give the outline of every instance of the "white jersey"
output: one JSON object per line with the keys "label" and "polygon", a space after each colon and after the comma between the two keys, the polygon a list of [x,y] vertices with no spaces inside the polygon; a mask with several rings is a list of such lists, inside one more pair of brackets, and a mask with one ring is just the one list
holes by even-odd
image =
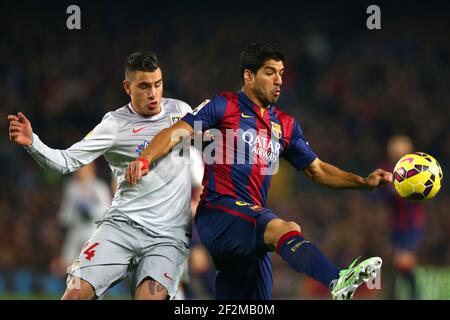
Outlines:
{"label": "white jersey", "polygon": [[203,161],[202,154],[198,149],[192,146],[191,145],[190,152],[190,156],[191,178],[191,183],[193,188],[198,188],[202,186],[202,181],[204,173],[204,165]]}
{"label": "white jersey", "polygon": [[149,173],[140,180],[136,186],[130,186],[123,175],[129,163],[137,158],[153,138],[162,130],[169,127],[177,121],[187,113],[192,111],[189,105],[181,101],[162,97],[161,104],[162,111],[158,114],[150,117],[144,117],[136,113],[130,104],[106,114],[100,123],[82,140],[76,143],[66,150],[59,150],[48,148],[35,134],[32,146],[26,149],[37,162],[45,168],[52,169],[64,174],[74,171],[91,162],[101,155],[105,157],[117,179],[118,186],[112,204],[106,211],[103,218],[130,219],[145,227],[156,236],[160,235],[171,236],[184,241],[189,241],[191,229],[190,201],[191,195],[191,184],[189,162],[177,155],[179,151],[174,151],[152,165]]}

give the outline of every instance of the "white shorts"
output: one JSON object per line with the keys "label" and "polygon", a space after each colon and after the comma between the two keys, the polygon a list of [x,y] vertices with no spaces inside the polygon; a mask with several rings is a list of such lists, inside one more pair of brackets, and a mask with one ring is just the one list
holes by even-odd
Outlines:
{"label": "white shorts", "polygon": [[108,289],[128,276],[133,296],[137,287],[147,277],[151,277],[167,289],[170,299],[174,297],[178,289],[179,282],[182,277],[184,268],[183,266],[189,252],[188,246],[183,242],[172,238],[161,236],[156,237],[149,234],[144,227],[132,221],[103,220],[93,235],[84,246],[77,260],[73,263],[67,279],[67,285],[72,277],[78,277],[90,283],[93,287],[97,297],[101,298]]}

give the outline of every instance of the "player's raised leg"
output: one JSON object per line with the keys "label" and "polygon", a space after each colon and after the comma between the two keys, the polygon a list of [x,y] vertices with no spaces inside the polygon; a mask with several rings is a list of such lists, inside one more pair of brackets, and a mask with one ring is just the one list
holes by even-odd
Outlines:
{"label": "player's raised leg", "polygon": [[329,289],[332,281],[339,278],[339,269],[332,264],[325,255],[310,242],[302,236],[301,229],[297,223],[285,221],[281,219],[272,219],[267,225],[264,235],[264,240],[270,249],[274,250],[294,269],[311,277],[320,282]]}
{"label": "player's raised leg", "polygon": [[360,285],[369,281],[374,278],[381,268],[382,262],[381,258],[377,257],[368,259],[355,266],[356,260],[346,269],[340,270],[330,262],[328,258],[316,247],[309,241],[305,239],[302,235],[300,226],[294,222],[288,222],[281,219],[273,219],[267,225],[264,235],[264,240],[270,249],[275,250],[292,268],[313,278],[329,288],[334,299],[351,299],[355,291]]}

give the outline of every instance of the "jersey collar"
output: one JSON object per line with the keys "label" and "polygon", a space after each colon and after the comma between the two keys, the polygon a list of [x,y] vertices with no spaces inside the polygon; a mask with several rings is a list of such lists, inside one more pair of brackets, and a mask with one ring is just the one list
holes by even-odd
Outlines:
{"label": "jersey collar", "polygon": [[274,105],[269,105],[269,107],[265,109],[265,111],[264,115],[261,115],[260,108],[260,107],[255,104],[243,91],[238,91],[238,96],[240,100],[243,104],[249,108],[259,117],[264,121],[267,121],[270,117],[270,113],[273,109]]}
{"label": "jersey collar", "polygon": [[[259,110],[260,107],[255,104],[244,92],[240,90],[240,91],[237,92],[238,95],[241,99],[246,105],[254,110]],[[273,105],[269,105],[269,107],[265,110],[267,111],[271,110],[273,107]]]}

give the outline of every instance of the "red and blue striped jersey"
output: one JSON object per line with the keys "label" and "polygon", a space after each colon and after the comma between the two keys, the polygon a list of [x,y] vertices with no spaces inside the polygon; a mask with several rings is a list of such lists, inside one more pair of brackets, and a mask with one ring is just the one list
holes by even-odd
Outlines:
{"label": "red and blue striped jersey", "polygon": [[303,170],[316,159],[316,155],[305,139],[300,125],[294,118],[272,106],[268,107],[262,114],[259,108],[241,91],[236,93],[222,92],[203,103],[190,114],[184,115],[183,120],[193,127],[195,131],[204,131],[209,130],[214,136],[214,142],[204,149],[205,171],[202,183],[204,187],[202,199],[210,200],[220,195],[224,195],[261,206],[265,206],[267,199],[267,195],[272,175],[277,172],[280,155],[288,161],[298,170]]}

